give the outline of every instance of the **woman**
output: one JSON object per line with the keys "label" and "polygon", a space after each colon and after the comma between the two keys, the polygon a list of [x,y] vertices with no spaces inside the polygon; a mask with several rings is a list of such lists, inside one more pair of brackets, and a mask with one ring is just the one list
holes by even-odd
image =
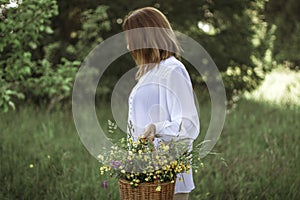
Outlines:
{"label": "woman", "polygon": [[[192,85],[189,75],[184,66],[178,59],[179,53],[179,47],[174,33],[166,17],[157,9],[150,7],[146,7],[134,11],[127,16],[124,21],[123,26],[124,31],[126,31],[127,47],[130,51],[133,58],[138,66],[138,70],[136,74],[136,78],[138,82],[131,92],[129,99],[129,106],[128,121],[133,127],[133,136],[136,138],[141,136],[152,141],[157,145],[161,141],[166,142],[174,137],[191,141],[189,144],[192,148],[192,143],[197,137],[199,133],[199,119],[194,100]],[[188,199],[188,195],[194,188],[194,184],[191,170],[189,174],[185,173],[181,177],[177,177],[175,188],[175,199]],[[146,27],[158,27],[153,30]],[[134,33],[133,29],[138,30]],[[143,28],[142,30],[135,28]]]}

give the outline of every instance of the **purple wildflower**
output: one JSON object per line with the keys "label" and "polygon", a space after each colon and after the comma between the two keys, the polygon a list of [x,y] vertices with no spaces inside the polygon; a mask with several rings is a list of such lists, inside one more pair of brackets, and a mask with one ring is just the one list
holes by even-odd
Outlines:
{"label": "purple wildflower", "polygon": [[111,161],[111,164],[114,169],[118,168],[121,164],[121,162],[119,161]]}
{"label": "purple wildflower", "polygon": [[107,189],[107,180],[105,180],[104,179],[103,184],[104,189]]}

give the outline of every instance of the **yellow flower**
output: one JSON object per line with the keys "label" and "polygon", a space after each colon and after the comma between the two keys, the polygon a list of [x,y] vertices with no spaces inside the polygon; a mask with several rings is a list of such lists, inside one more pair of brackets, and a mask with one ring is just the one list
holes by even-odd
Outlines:
{"label": "yellow flower", "polygon": [[125,173],[127,172],[123,169],[122,171],[121,169],[121,173]]}
{"label": "yellow flower", "polygon": [[167,144],[164,149],[167,151],[169,150],[169,146]]}
{"label": "yellow flower", "polygon": [[159,184],[156,189],[157,192],[160,192],[161,190],[161,186]]}
{"label": "yellow flower", "polygon": [[29,168],[33,168],[34,166],[35,165],[31,164],[30,163]]}
{"label": "yellow flower", "polygon": [[171,163],[172,167],[175,167],[178,163],[176,159],[175,161],[174,161]]}

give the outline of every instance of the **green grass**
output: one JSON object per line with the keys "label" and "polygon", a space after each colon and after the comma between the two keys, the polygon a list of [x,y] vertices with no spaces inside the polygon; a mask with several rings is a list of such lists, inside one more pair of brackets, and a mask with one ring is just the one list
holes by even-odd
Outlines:
{"label": "green grass", "polygon": [[[299,107],[284,106],[284,107],[243,99],[238,103],[237,107],[228,114],[223,132],[214,149],[217,155],[210,155],[204,158],[205,168],[194,176],[196,188],[191,194],[191,199],[299,199],[300,177],[299,171],[300,167],[299,147],[300,137],[300,111]],[[102,186],[103,177],[99,176],[99,164],[87,151],[81,143],[74,127],[71,110],[65,108],[48,113],[44,109],[31,106],[24,106],[17,111],[5,114],[0,114],[0,133],[1,187],[0,199],[118,199],[118,192],[117,181],[113,179],[108,180],[109,187],[105,190]],[[200,101],[202,132],[200,138],[204,137],[209,121],[209,106]],[[101,121],[105,121],[110,115],[108,111],[99,111],[98,114]]]}
{"label": "green grass", "polygon": [[[193,199],[296,199],[300,199],[300,194],[299,190],[300,186],[300,161],[299,148],[300,136],[299,132],[300,128],[300,112],[299,107],[282,107],[246,100],[242,100],[234,111],[229,114],[226,120],[226,124],[222,134],[214,150],[221,154],[217,156],[211,156],[204,159],[206,167],[202,173],[196,175],[195,180],[198,186],[193,192]],[[224,158],[226,163],[221,160]]]}

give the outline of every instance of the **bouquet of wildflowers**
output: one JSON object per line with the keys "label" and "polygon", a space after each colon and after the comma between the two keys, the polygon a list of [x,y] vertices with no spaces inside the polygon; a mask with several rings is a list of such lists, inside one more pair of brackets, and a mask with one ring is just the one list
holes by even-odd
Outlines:
{"label": "bouquet of wildflowers", "polygon": [[[134,188],[139,186],[139,184],[145,182],[150,183],[157,182],[157,186],[156,191],[160,191],[160,183],[169,182],[174,183],[178,174],[186,172],[189,173],[191,167],[196,168],[203,165],[198,154],[194,154],[190,149],[184,140],[179,140],[175,138],[167,143],[161,141],[158,145],[154,146],[154,144],[146,139],[140,138],[134,139],[130,131],[127,138],[128,139],[122,138],[119,143],[115,144],[108,150],[104,150],[104,153],[100,154],[98,157],[101,163],[100,171],[101,175],[105,175],[114,176],[119,179],[123,179],[129,181],[131,186]],[[116,126],[108,126],[112,128]]]}

